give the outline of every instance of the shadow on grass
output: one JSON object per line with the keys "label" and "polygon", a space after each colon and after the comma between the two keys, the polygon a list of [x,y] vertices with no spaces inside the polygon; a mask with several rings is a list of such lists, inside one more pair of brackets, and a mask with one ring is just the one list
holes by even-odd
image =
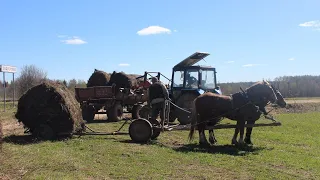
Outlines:
{"label": "shadow on grass", "polygon": [[126,143],[130,143],[144,145],[154,145],[162,147],[170,148],[177,152],[187,153],[194,152],[206,153],[215,154],[223,154],[235,156],[243,156],[249,154],[259,154],[257,153],[263,150],[272,150],[272,148],[267,149],[266,147],[258,147],[250,145],[214,145],[210,146],[210,145],[205,146],[197,144],[192,144],[178,145],[169,145],[161,143],[156,140],[153,140],[146,143],[137,143],[131,140],[121,140],[117,142]]}
{"label": "shadow on grass", "polygon": [[199,152],[203,153],[220,154],[224,154],[236,156],[243,156],[249,154],[256,154],[261,151],[267,149],[264,147],[258,147],[250,145],[220,145],[206,146],[202,146],[198,144],[188,144],[178,147],[174,147],[173,149],[178,152],[188,153],[191,152]]}
{"label": "shadow on grass", "polygon": [[3,142],[11,144],[21,145],[36,144],[43,142],[50,142],[61,141],[70,139],[70,137],[69,136],[61,137],[58,138],[53,140],[43,140],[39,138],[35,137],[31,135],[11,135],[3,138]]}

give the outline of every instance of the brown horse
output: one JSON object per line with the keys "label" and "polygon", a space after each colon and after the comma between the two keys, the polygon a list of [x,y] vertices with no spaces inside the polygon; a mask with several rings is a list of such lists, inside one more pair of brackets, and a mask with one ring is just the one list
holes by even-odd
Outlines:
{"label": "brown horse", "polygon": [[[252,125],[260,118],[262,114],[266,115],[268,114],[265,108],[265,107],[268,103],[269,102],[265,102],[259,105],[259,109],[260,110],[256,111],[257,107],[253,105],[252,104],[247,106],[246,108],[252,108],[252,112],[251,116],[247,117],[247,123],[248,125]],[[282,95],[278,89],[276,89],[272,84],[271,86],[275,93],[277,98],[276,105],[282,108],[286,107],[286,103]],[[247,144],[253,144],[251,140],[251,136],[253,127],[247,127],[244,141]],[[215,137],[214,136],[213,130],[209,130],[209,139],[210,143],[215,144],[217,141]],[[235,130],[234,135],[232,140],[232,144],[236,144],[237,143],[236,139],[239,132],[239,128],[235,128]]]}
{"label": "brown horse", "polygon": [[[240,136],[239,143],[244,143],[243,139],[245,122],[253,123],[252,119],[260,118],[261,113],[260,110],[266,106],[268,102],[274,103],[278,100],[275,92],[271,85],[266,81],[261,81],[263,82],[258,82],[246,89],[245,91],[236,93],[229,96],[221,95],[209,92],[203,94],[197,97],[193,102],[192,114],[191,118],[191,127],[189,135],[189,140],[192,140],[195,128],[196,127],[198,128],[199,136],[199,144],[208,144],[206,137],[204,132],[206,125],[214,126],[224,117],[233,120],[237,121],[237,127],[235,130],[235,134],[232,140],[233,143],[237,143],[235,139],[240,130]],[[214,137],[213,130],[210,130],[210,136],[209,140],[213,145],[216,141]]]}

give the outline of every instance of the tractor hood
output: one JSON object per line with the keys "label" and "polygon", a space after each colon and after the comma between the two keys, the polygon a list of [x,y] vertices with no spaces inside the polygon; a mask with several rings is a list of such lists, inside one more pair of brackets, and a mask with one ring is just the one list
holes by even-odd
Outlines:
{"label": "tractor hood", "polygon": [[178,67],[184,67],[191,66],[195,64],[209,55],[211,54],[204,52],[195,52],[195,53],[191,55],[176,65],[175,64],[174,69]]}

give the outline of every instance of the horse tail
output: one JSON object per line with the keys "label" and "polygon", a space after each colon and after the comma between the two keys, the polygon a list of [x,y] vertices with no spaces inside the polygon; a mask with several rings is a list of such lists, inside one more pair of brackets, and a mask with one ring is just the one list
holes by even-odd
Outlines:
{"label": "horse tail", "polygon": [[197,114],[196,104],[195,106],[196,99],[193,100],[191,115],[191,125],[189,134],[188,138],[189,136],[189,140],[190,142],[193,138],[194,133],[197,121],[198,113]]}

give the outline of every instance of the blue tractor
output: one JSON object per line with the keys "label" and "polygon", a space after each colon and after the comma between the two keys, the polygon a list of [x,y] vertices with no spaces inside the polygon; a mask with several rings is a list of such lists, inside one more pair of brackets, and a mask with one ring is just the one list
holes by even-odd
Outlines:
{"label": "blue tractor", "polygon": [[[171,80],[159,72],[145,72],[143,76],[137,77],[137,79],[143,78],[143,84],[147,83],[146,83],[149,78],[146,76],[156,73],[156,77],[162,82],[161,76],[168,80],[169,80],[168,89],[170,98],[174,104],[178,106],[178,107],[171,105],[170,110],[169,118],[170,122],[175,122],[173,121],[178,120],[180,124],[184,125],[190,123],[190,112],[192,107],[192,103],[195,98],[202,94],[206,92],[211,92],[219,94],[222,94],[219,86],[217,86],[216,75],[216,70],[214,67],[206,66],[198,66],[193,64],[195,64],[209,55],[208,53],[200,52],[196,52],[173,67],[172,76]],[[150,116],[150,106],[143,106],[139,111],[140,117],[148,119],[148,116]],[[149,86],[141,85],[146,88]]]}
{"label": "blue tractor", "polygon": [[[170,97],[175,104],[180,107],[188,111],[191,111],[193,101],[196,97],[205,92],[211,92],[219,94],[222,94],[220,88],[217,84],[216,73],[217,73],[215,68],[210,66],[200,66],[195,64],[202,60],[209,55],[209,53],[201,52],[196,52],[173,67],[171,83],[169,89]],[[178,120],[182,124],[186,124],[190,123],[190,114],[183,111],[178,108],[171,106],[170,111],[170,121]]]}

